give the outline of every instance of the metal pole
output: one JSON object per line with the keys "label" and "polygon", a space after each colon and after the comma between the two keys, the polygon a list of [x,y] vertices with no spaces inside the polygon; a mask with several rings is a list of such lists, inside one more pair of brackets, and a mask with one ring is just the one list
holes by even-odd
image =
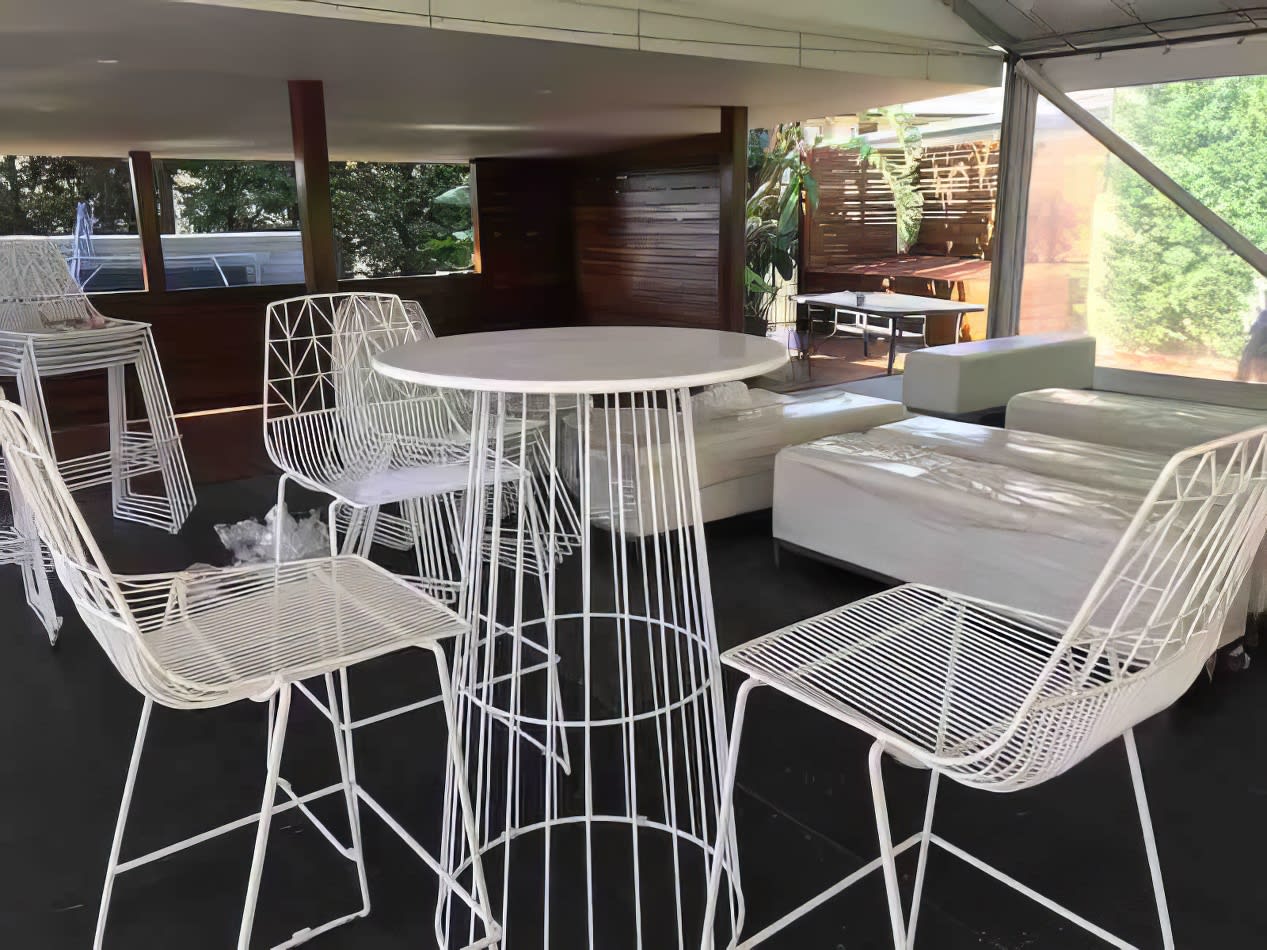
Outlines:
{"label": "metal pole", "polygon": [[1137,149],[1059,89],[1038,71],[1023,60],[1016,64],[1016,72],[1038,92],[1175,204],[1262,275],[1267,276],[1267,254],[1217,214],[1183,188]]}

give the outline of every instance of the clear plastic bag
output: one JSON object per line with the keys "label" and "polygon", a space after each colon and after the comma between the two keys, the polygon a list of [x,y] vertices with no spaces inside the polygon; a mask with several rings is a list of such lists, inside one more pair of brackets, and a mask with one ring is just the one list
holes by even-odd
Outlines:
{"label": "clear plastic bag", "polygon": [[[274,561],[278,522],[277,506],[267,513],[262,523],[254,519],[247,519],[236,523],[215,525],[215,530],[222,543],[233,555],[235,564],[248,564]],[[329,530],[318,509],[299,519],[293,518],[287,510],[282,512],[280,521],[281,537],[280,560],[286,561],[328,556],[330,552]]]}

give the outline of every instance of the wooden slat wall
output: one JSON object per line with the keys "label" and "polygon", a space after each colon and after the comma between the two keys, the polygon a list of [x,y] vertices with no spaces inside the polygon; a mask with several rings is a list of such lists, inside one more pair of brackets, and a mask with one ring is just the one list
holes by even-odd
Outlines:
{"label": "wooden slat wall", "polygon": [[582,161],[574,166],[571,199],[576,282],[580,320],[587,323],[604,324],[636,323],[720,328],[718,282],[720,173],[718,136],[713,135]]}
{"label": "wooden slat wall", "polygon": [[[807,225],[808,239],[803,258],[806,271],[827,274],[849,263],[897,254],[893,198],[878,171],[858,161],[856,152],[820,147],[811,154],[811,165],[820,188],[820,203]],[[994,141],[929,147],[921,163],[921,186],[925,196],[924,218],[913,252],[990,258],[998,174],[998,146]]]}

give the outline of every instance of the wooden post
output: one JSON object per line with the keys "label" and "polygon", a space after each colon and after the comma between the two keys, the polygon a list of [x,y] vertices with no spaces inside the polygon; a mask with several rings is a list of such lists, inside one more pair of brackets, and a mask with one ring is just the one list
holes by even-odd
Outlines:
{"label": "wooden post", "polygon": [[730,106],[721,108],[720,193],[719,222],[718,281],[719,329],[741,332],[744,328],[744,297],[746,258],[745,235],[745,209],[747,194],[747,108]]}
{"label": "wooden post", "polygon": [[478,275],[483,272],[483,259],[481,241],[481,218],[479,208],[479,190],[478,186],[480,169],[484,164],[484,160],[476,159],[471,161],[469,165],[468,184],[470,197],[471,211],[473,252],[472,253],[472,269]]}
{"label": "wooden post", "polygon": [[296,179],[306,286],[309,293],[328,293],[338,291],[338,282],[331,205],[328,148],[326,129],[323,85],[320,80],[292,80],[288,82]]}
{"label": "wooden post", "polygon": [[141,261],[145,291],[163,294],[166,290],[165,268],[163,259],[152,157],[148,151],[130,151],[128,155],[135,215],[141,247]]}

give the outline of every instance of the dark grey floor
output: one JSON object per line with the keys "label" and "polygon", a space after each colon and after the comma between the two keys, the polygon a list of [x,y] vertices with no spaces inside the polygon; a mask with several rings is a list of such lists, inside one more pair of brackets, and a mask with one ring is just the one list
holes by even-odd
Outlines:
{"label": "dark grey floor", "polygon": [[[0,948],[82,948],[90,945],[102,875],[140,704],[73,616],[67,618],[61,646],[52,652],[23,602],[16,569],[0,570],[0,603],[7,621],[0,641],[2,753],[0,761]],[[1267,800],[1267,710],[1262,697],[1264,669],[1252,668],[1197,692],[1137,730],[1179,947],[1260,947],[1267,933],[1264,807]],[[875,855],[864,738],[775,694],[757,692],[751,704],[737,807],[751,933]],[[1037,790],[1000,797],[944,785],[937,818],[938,831],[1141,946],[1160,945],[1122,747],[1115,745]],[[256,809],[263,775],[263,721],[258,707],[247,703],[202,713],[155,712],[124,856],[151,849]],[[106,947],[201,949],[233,946],[253,837],[241,831],[123,877],[117,886]],[[876,589],[873,582],[791,555],[774,568],[767,516],[748,516],[709,526],[709,541],[719,630],[723,648]],[[921,948],[1078,948],[1099,942],[945,854],[933,854],[919,931]],[[276,820],[255,931],[259,947],[283,940],[295,929],[355,908],[354,877],[305,821],[291,812]],[[269,480],[203,487],[194,517],[179,538],[109,520],[91,498],[85,505],[115,571],[149,571],[226,560],[210,526],[267,510],[274,488]],[[372,817],[365,819],[374,908],[370,917],[313,942],[313,947],[392,948],[431,946],[434,885],[428,872]],[[439,746],[427,723],[402,717],[357,743],[360,778],[427,843],[440,793]],[[765,945],[809,950],[888,946],[882,882],[875,876]],[[333,766],[327,731],[298,703],[286,755],[291,779],[327,783]],[[371,665],[353,675],[353,692],[387,704],[433,683],[425,661],[415,658]],[[925,777],[894,766],[888,774],[896,837],[920,818]],[[535,945],[525,929],[513,945]]]}

